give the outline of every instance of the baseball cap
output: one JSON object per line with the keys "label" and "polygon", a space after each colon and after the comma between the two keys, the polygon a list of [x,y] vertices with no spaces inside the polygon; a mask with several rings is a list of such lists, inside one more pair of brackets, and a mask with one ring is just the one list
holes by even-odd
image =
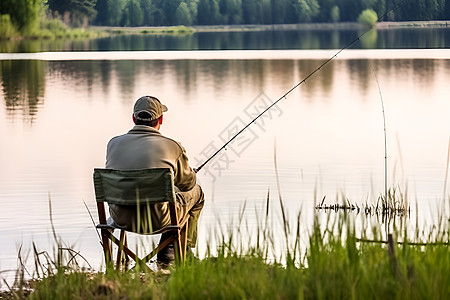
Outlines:
{"label": "baseball cap", "polygon": [[136,100],[134,107],[133,112],[135,119],[143,121],[150,121],[158,119],[164,112],[168,111],[168,108],[159,101],[156,97],[150,96],[143,96]]}

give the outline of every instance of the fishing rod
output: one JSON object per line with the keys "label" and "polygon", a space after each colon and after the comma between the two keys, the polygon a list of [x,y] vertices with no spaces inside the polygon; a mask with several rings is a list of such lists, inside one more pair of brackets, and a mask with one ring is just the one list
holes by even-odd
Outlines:
{"label": "fishing rod", "polygon": [[[316,73],[319,71],[340,54],[340,53],[354,45],[357,42],[364,36],[375,28],[375,26],[371,26],[370,28],[361,34],[345,46],[339,50],[331,57],[325,61],[318,67],[309,74],[302,80],[295,85],[274,102],[260,113],[251,121],[244,127],[240,130],[232,137],[221,147],[217,150],[205,161],[198,167],[193,169],[196,173],[199,171],[210,161],[219,153],[224,149],[238,136],[263,115],[274,106],[283,99],[284,99],[293,91],[302,84],[304,83]],[[403,0],[395,6],[389,10],[384,13],[380,18],[378,18],[377,22],[383,20],[387,14],[399,8],[406,0]]]}

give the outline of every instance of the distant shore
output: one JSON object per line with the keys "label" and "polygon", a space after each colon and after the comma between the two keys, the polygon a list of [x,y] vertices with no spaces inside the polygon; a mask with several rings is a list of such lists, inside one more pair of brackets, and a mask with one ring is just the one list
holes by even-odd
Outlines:
{"label": "distant shore", "polygon": [[[257,24],[253,25],[249,24],[235,25],[215,25],[193,26],[154,26],[132,27],[120,27],[98,26],[92,26],[91,28],[97,29],[114,34],[186,34],[198,32],[232,32],[255,31],[293,30],[316,30],[345,29],[362,29],[367,28],[366,26],[356,22],[341,22],[337,23],[312,23],[290,24],[275,24],[267,25]],[[450,20],[448,21],[416,21],[394,22],[380,22],[375,25],[377,29],[415,28],[443,28],[450,27]]]}
{"label": "distant shore", "polygon": [[415,21],[393,22],[380,22],[376,24],[376,28],[378,29],[397,28],[417,28],[421,27],[432,28],[450,28],[450,20],[446,20],[448,21]]}

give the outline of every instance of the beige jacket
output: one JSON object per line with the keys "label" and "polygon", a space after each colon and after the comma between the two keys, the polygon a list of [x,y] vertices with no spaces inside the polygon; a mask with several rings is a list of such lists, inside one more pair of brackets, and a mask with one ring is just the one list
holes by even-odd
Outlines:
{"label": "beige jacket", "polygon": [[[196,185],[196,175],[189,165],[185,149],[177,142],[169,138],[164,136],[156,129],[148,126],[140,125],[136,125],[126,134],[112,138],[107,145],[106,163],[105,167],[110,169],[125,170],[153,168],[165,168],[169,167],[173,170],[175,186],[181,191],[189,191]],[[131,229],[135,226],[136,210],[126,206],[110,205],[110,213],[116,224],[127,229]],[[166,204],[157,204],[153,206],[150,226],[154,230],[169,223],[168,205]]]}

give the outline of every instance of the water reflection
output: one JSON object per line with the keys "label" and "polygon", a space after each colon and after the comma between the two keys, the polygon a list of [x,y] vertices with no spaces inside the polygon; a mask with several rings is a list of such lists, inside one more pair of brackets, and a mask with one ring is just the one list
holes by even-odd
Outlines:
{"label": "water reflection", "polygon": [[[31,122],[35,120],[37,112],[44,104],[46,76],[69,83],[75,83],[76,88],[90,91],[100,84],[104,93],[107,95],[112,85],[119,85],[122,98],[127,98],[136,90],[137,78],[144,78],[145,84],[149,88],[161,86],[167,77],[175,78],[177,89],[188,95],[187,100],[195,96],[201,86],[211,87],[217,94],[226,94],[229,87],[240,91],[250,84],[255,90],[264,91],[274,85],[283,87],[287,90],[316,69],[323,62],[315,60],[238,60],[173,60],[167,61],[161,60],[151,61],[121,60],[117,61],[95,60],[74,62],[70,61],[8,60],[0,61],[1,82],[3,89],[3,97],[9,121],[15,121],[15,116],[20,115]],[[433,84],[438,67],[444,70],[449,67],[450,62],[446,60],[420,59],[377,60],[376,62],[365,59],[355,59],[353,60],[339,60],[329,64],[306,82],[302,87],[302,91],[306,96],[303,101],[316,101],[314,95],[321,94],[324,101],[331,101],[330,96],[335,86],[341,83],[335,76],[343,70],[347,70],[354,89],[365,95],[375,80],[373,71],[393,75],[399,80],[407,74],[416,78],[411,78],[424,86]]]}
{"label": "water reflection", "polygon": [[18,113],[25,121],[33,123],[39,108],[44,105],[45,79],[48,63],[44,61],[29,60],[17,60],[9,61],[0,61],[0,75],[7,116],[9,120],[14,121]]}
{"label": "water reflection", "polygon": [[[377,30],[373,30],[366,33],[364,35],[363,38],[360,39],[361,45],[363,49],[376,49],[377,47],[378,32]],[[360,32],[360,35],[362,35],[363,33],[364,32]]]}

